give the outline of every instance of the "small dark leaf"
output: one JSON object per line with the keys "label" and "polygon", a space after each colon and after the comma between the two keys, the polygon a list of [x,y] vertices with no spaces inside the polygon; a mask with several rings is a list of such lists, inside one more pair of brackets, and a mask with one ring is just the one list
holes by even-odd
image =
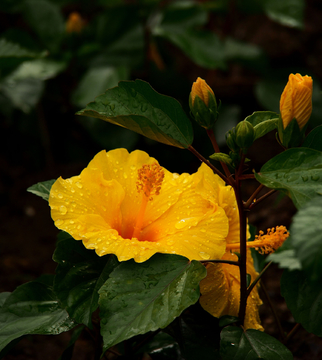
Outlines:
{"label": "small dark leaf", "polygon": [[302,147],[304,147],[320,151],[322,151],[322,140],[321,142],[322,136],[322,125],[321,125],[319,126],[318,126],[311,131],[305,139],[302,145]]}
{"label": "small dark leaf", "polygon": [[54,180],[50,180],[42,182],[35,184],[28,188],[27,191],[32,193],[43,198],[43,199],[48,201],[50,192],[52,186],[56,180],[52,179]]}

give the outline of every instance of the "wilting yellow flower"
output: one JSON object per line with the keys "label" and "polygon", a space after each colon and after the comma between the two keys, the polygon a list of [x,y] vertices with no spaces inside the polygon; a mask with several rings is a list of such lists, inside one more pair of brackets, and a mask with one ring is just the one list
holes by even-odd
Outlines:
{"label": "wilting yellow flower", "polygon": [[[224,315],[238,316],[240,301],[240,279],[239,268],[238,266],[221,263],[209,263],[206,265],[207,271],[207,276],[200,282],[200,293],[201,291],[200,303],[203,308],[212,315],[219,318]],[[259,285],[257,284],[253,289],[247,299],[246,311],[244,325],[245,329],[250,329],[263,330],[260,321],[258,309],[262,302],[259,296],[258,291]],[[250,251],[248,249],[247,264],[247,272],[251,277],[251,283],[255,280],[258,275],[254,268],[253,261]],[[238,259],[236,255],[227,251],[221,259],[237,261]]]}
{"label": "wilting yellow flower", "polygon": [[288,82],[284,89],[280,99],[280,111],[284,129],[285,129],[294,117],[296,119],[300,129],[302,129],[308,121],[311,115],[312,109],[312,94],[313,82],[311,77],[307,75],[303,76],[297,73],[298,74],[290,74]]}
{"label": "wilting yellow flower", "polygon": [[196,81],[196,82],[193,83],[191,91],[191,101],[193,106],[195,101],[196,96],[200,96],[198,97],[203,100],[203,101],[208,107],[209,99],[209,91],[214,97],[214,93],[210,86],[206,83],[207,82],[199,77],[198,77]]}
{"label": "wilting yellow flower", "polygon": [[65,180],[60,177],[53,185],[50,193],[49,202],[52,217],[57,227],[67,232],[76,240],[82,240],[86,248],[95,250],[98,255],[115,254],[121,262],[133,258],[137,262],[143,262],[156,253],[178,254],[193,260],[218,259],[225,253],[226,239],[234,239],[239,236],[238,214],[233,190],[229,187],[205,165],[201,166],[197,173],[190,175],[185,173],[181,175],[171,173],[159,165],[156,160],[143,151],[136,150],[129,154],[126,149],[118,149],[107,152],[103,151],[97,154],[80,175]]}
{"label": "wilting yellow flower", "polygon": [[69,33],[79,33],[81,32],[83,28],[85,23],[81,16],[78,12],[72,12],[69,16],[67,21],[66,24],[66,32]]}

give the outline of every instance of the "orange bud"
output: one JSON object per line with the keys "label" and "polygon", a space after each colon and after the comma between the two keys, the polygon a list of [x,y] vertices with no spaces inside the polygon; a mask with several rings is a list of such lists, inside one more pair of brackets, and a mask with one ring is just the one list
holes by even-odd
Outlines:
{"label": "orange bud", "polygon": [[79,33],[81,32],[83,28],[85,23],[81,16],[78,12],[72,12],[69,16],[67,21],[66,24],[66,32],[69,33]]}
{"label": "orange bud", "polygon": [[284,89],[280,99],[280,111],[283,124],[283,128],[285,129],[291,121],[295,118],[299,126],[300,130],[305,126],[311,115],[312,109],[312,95],[313,81],[311,77],[306,75],[304,77],[298,73],[296,74],[290,74],[288,82]]}
{"label": "orange bud", "polygon": [[196,95],[197,97],[198,95],[208,107],[209,100],[209,96],[208,92],[209,92],[214,95],[214,93],[213,91],[206,82],[206,81],[198,77],[196,82],[193,83],[191,91],[191,96],[192,106],[194,103]]}

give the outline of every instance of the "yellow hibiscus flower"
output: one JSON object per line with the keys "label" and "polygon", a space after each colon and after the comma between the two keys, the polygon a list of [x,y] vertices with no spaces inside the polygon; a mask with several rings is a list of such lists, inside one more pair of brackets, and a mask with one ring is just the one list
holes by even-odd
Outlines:
{"label": "yellow hibiscus flower", "polygon": [[[206,265],[207,271],[207,277],[201,281],[200,286],[201,297],[200,298],[200,303],[203,308],[212,315],[219,318],[224,315],[238,316],[240,300],[240,279],[239,268],[238,266],[221,263],[209,263]],[[250,294],[247,300],[246,312],[244,324],[245,329],[254,329],[264,331],[260,321],[258,309],[262,302],[259,296],[258,291],[259,285],[256,285]],[[251,283],[255,280],[258,274],[255,270],[250,250],[248,250],[247,263],[247,273],[251,275]],[[231,260],[236,261],[238,260],[237,256],[228,251],[222,257],[223,260]]]}
{"label": "yellow hibiscus flower", "polygon": [[125,149],[117,149],[107,152],[99,152],[80,175],[65,180],[60,178],[53,184],[49,198],[52,218],[58,228],[67,232],[76,240],[81,240],[86,248],[95,250],[98,255],[115,254],[121,262],[132,258],[137,262],[144,262],[156,253],[179,254],[192,260],[219,259],[225,253],[226,239],[236,237],[236,202],[231,189],[205,165],[201,166],[197,173],[190,175],[185,173],[180,175],[168,171],[159,165],[157,161],[144,152],[137,150],[130,153]]}

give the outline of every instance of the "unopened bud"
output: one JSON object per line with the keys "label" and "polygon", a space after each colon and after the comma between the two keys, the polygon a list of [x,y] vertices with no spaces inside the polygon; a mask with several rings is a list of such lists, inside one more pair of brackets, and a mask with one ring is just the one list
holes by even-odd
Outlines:
{"label": "unopened bud", "polygon": [[241,148],[242,148],[244,153],[246,153],[248,148],[253,144],[255,137],[255,132],[252,124],[245,120],[238,123],[235,130],[236,136],[235,140],[237,145]]}
{"label": "unopened bud", "polygon": [[218,109],[216,99],[213,91],[206,82],[206,81],[198,77],[197,81],[193,83],[191,91],[189,98],[189,104],[192,115],[197,123],[203,127],[207,129],[211,129],[217,119],[218,115]]}

